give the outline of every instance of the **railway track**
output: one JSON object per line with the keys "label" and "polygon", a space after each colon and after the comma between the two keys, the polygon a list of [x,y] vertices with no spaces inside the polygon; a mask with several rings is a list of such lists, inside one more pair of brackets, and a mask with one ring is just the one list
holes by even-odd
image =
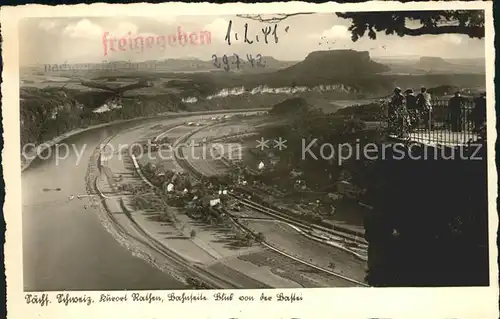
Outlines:
{"label": "railway track", "polygon": [[[283,216],[280,213],[252,201],[240,197],[228,191],[228,195],[236,199],[244,205],[254,210],[268,215],[274,218],[296,226],[311,231],[320,229],[328,233],[333,234],[346,240],[354,240],[354,236],[319,226],[306,224]],[[299,259],[289,255],[262,241],[263,245],[276,252],[287,257],[329,274],[360,286],[368,286],[367,284],[322,268]],[[185,158],[181,147],[173,154],[177,154],[180,156],[174,155],[174,159],[178,162],[180,166],[196,179],[201,180],[203,176],[203,174],[195,169]],[[240,223],[231,215],[231,219],[235,224],[253,234],[253,232]],[[188,138],[193,134],[188,134],[177,141],[176,146]],[[194,130],[197,132],[201,130]]]}
{"label": "railway track", "polygon": [[317,226],[309,224],[305,224],[297,221],[291,218],[288,218],[278,214],[273,210],[269,208],[246,199],[232,193],[228,193],[228,195],[236,199],[242,204],[247,207],[256,211],[267,215],[279,220],[298,227],[305,230],[310,232],[320,230],[334,236],[334,239],[343,240],[348,243],[351,242],[363,246],[368,245],[364,242],[356,241],[351,235],[336,231],[328,229],[322,230]]}
{"label": "railway track", "polygon": [[[286,214],[275,209],[245,198],[232,192],[228,192],[229,195],[237,200],[242,204],[250,208],[258,210],[260,212],[272,217],[305,229],[311,231],[320,231],[336,237],[340,237],[344,240],[353,242],[359,245],[365,246],[369,245],[364,238],[348,232],[329,228],[315,224],[306,223],[297,218],[291,217],[290,214]],[[174,156],[179,165],[191,175],[200,181],[204,175],[196,170],[185,158],[183,154],[182,148],[179,148],[177,153],[180,157]],[[183,139],[187,139],[192,135],[188,134]],[[182,142],[181,140],[178,144]]]}
{"label": "railway track", "polygon": [[[298,218],[293,217],[293,213],[288,212],[284,212],[272,207],[263,205],[254,201],[242,197],[230,191],[228,194],[239,201],[246,206],[252,205],[254,207],[258,207],[262,210],[261,212],[273,217],[290,223],[298,227],[304,228],[313,231],[313,230],[317,231],[324,232],[330,235],[343,238],[344,240],[351,241],[359,245],[367,246],[368,242],[364,239],[364,235],[348,229],[338,228],[336,229],[312,223],[306,223]],[[174,156],[179,165],[196,179],[201,180],[204,175],[198,171],[186,160],[181,148],[179,148],[177,154],[180,156]],[[180,138],[174,146],[181,144],[196,133],[208,127],[209,126],[204,126],[193,131]],[[250,191],[242,189],[243,192],[253,195]]]}
{"label": "railway track", "polygon": [[[364,283],[359,281],[340,274],[327,269],[322,268],[315,265],[295,257],[280,250],[265,242],[264,241],[259,242],[264,246],[273,251],[279,254],[296,261],[306,265],[310,267],[328,274],[346,281],[357,285],[363,287],[368,287],[368,285]],[[254,234],[254,232],[250,229],[238,221],[238,219],[234,216],[230,215],[231,221],[240,228],[249,233]]]}
{"label": "railway track", "polygon": [[[205,285],[205,287],[226,289],[243,288],[227,280],[219,278],[203,268],[186,260],[181,256],[170,250],[144,230],[132,217],[125,205],[122,197],[120,197],[119,204],[126,216],[129,220],[134,230],[141,235],[141,238],[128,234],[125,229],[121,227],[115,217],[108,210],[105,201],[107,200],[99,193],[103,205],[110,221],[114,223],[122,236],[127,236],[132,239],[154,251],[167,258],[175,265],[177,276],[182,277],[187,281],[193,278],[195,278]],[[97,181],[98,178],[96,176],[93,185],[96,191],[98,190]],[[99,162],[100,155],[96,158]],[[95,169],[99,169],[97,163]],[[181,271],[177,269],[183,269]]]}
{"label": "railway track", "polygon": [[126,207],[122,197],[120,200],[120,205],[127,217],[131,222],[135,230],[147,239],[149,247],[167,257],[181,268],[186,270],[189,275],[188,278],[195,278],[199,279],[210,287],[223,288],[244,288],[234,284],[234,283],[222,279],[216,276],[200,267],[189,262],[179,255],[170,250],[157,240],[151,236],[132,218],[130,213]]}
{"label": "railway track", "polygon": [[319,231],[327,233],[335,237],[339,237],[349,242],[353,242],[360,245],[366,245],[368,244],[365,240],[347,233],[324,227],[314,224],[307,224],[299,220],[292,217],[286,216],[281,212],[274,209],[255,202],[237,195],[231,192],[227,194],[234,198],[247,207],[258,211],[262,213],[280,220],[301,228],[310,231]]}

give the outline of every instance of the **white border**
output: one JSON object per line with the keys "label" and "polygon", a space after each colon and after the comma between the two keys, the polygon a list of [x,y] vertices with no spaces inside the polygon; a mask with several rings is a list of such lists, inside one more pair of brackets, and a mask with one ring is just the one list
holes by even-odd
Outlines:
{"label": "white border", "polygon": [[[222,5],[206,3],[188,4],[184,3],[112,5],[108,4],[44,6],[40,5],[30,5],[14,7],[2,7],[1,14],[3,61],[2,106],[4,137],[3,170],[6,187],[5,217],[7,228],[5,250],[9,318],[90,318],[94,317],[147,319],[160,318],[312,318],[460,318],[498,318],[498,274],[496,237],[498,218],[496,207],[497,185],[497,175],[495,161],[496,119],[494,105],[494,33],[491,1],[465,2],[423,2],[404,3],[383,1],[351,4],[339,4],[335,3],[313,4],[301,2],[258,4],[247,4],[235,3]],[[172,11],[177,15],[225,15],[261,13],[324,12],[408,10],[440,10],[444,9],[484,9],[486,22],[486,86],[488,94],[488,160],[490,271],[490,288],[356,288],[300,289],[292,291],[303,295],[304,300],[300,302],[277,304],[273,302],[248,304],[237,301],[229,303],[206,302],[188,303],[165,303],[160,305],[116,304],[73,305],[66,307],[53,304],[48,307],[25,305],[22,281],[22,268],[21,182],[19,130],[19,100],[18,21],[25,17],[111,16],[122,15],[161,16],[161,11],[170,16]],[[244,290],[245,294],[260,296],[261,290]],[[73,294],[98,296],[99,292],[82,292]],[[269,294],[277,293],[270,289]]]}

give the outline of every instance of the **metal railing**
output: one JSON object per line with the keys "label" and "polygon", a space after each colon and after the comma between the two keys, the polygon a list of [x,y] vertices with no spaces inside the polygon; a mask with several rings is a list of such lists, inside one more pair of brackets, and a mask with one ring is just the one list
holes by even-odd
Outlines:
{"label": "metal railing", "polygon": [[452,146],[461,145],[476,141],[482,137],[481,133],[485,128],[485,120],[480,119],[480,115],[474,114],[475,104],[473,99],[469,98],[463,98],[460,109],[452,110],[449,107],[449,99],[437,99],[432,101],[432,107],[429,111],[421,110],[408,110],[409,124],[405,132],[388,132],[391,136],[416,142],[428,144],[435,144]]}

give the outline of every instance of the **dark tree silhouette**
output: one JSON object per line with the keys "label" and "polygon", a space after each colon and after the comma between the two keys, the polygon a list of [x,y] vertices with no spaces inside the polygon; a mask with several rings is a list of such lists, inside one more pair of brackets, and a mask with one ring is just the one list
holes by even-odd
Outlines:
{"label": "dark tree silhouette", "polygon": [[268,17],[263,16],[265,15],[257,14],[243,14],[237,15],[238,17],[243,18],[254,20],[267,23],[277,23],[281,22],[281,21],[293,16],[302,15],[312,14],[315,12],[297,12],[299,13],[281,14],[275,14]]}
{"label": "dark tree silhouette", "polygon": [[484,25],[484,11],[480,10],[452,10],[448,11],[411,11],[389,12],[365,12],[343,13],[336,13],[339,17],[353,20],[349,29],[352,35],[352,40],[356,41],[360,38],[366,35],[371,39],[377,39],[377,32],[383,32],[388,35],[409,36],[448,34],[465,34],[472,38],[483,38],[485,34]]}
{"label": "dark tree silhouette", "polygon": [[[442,10],[438,11],[396,11],[362,12],[336,13],[339,17],[352,20],[349,30],[352,35],[352,40],[356,41],[360,38],[366,35],[371,39],[376,39],[378,32],[383,32],[388,35],[409,36],[448,34],[464,34],[474,38],[483,38],[485,34],[484,27],[484,11],[480,10]],[[292,16],[312,14],[309,12],[305,13],[281,14],[276,15],[266,16],[258,14],[254,15],[238,15],[239,17],[267,23],[278,23]],[[357,2],[355,1],[344,1],[347,2]]]}

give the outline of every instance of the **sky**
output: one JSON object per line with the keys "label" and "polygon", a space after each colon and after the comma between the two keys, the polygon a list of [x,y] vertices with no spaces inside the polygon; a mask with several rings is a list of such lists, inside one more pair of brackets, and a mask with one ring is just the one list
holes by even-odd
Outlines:
{"label": "sky", "polygon": [[[353,43],[348,30],[350,20],[340,18],[333,14],[323,13],[290,17],[276,24],[277,44],[272,34],[268,34],[268,44],[264,42],[264,31],[273,31],[276,25],[230,16],[212,16],[208,15],[186,16],[129,17],[31,18],[20,22],[20,65],[105,62],[116,60],[141,61],[174,58],[198,58],[202,60],[211,60],[213,54],[220,56],[237,54],[244,57],[248,54],[253,55],[272,56],[278,60],[296,61],[303,60],[310,52],[323,50],[350,49],[361,51],[369,51],[372,57],[427,56],[434,56],[446,58],[484,58],[485,46],[484,40],[471,39],[467,36],[451,34],[410,37],[388,36],[379,32],[375,41],[365,37]],[[178,32],[179,26],[188,37],[187,44],[169,43]],[[210,43],[201,44],[202,31],[210,31]],[[129,48],[130,42],[141,44],[137,38],[142,36],[144,49]],[[231,46],[225,39],[228,29],[229,21],[232,21],[231,32]],[[245,23],[248,23],[247,34],[252,43],[244,43]],[[120,51],[120,40],[124,37],[124,45]],[[194,33],[191,43],[189,36]],[[154,41],[150,46],[147,41]]]}

